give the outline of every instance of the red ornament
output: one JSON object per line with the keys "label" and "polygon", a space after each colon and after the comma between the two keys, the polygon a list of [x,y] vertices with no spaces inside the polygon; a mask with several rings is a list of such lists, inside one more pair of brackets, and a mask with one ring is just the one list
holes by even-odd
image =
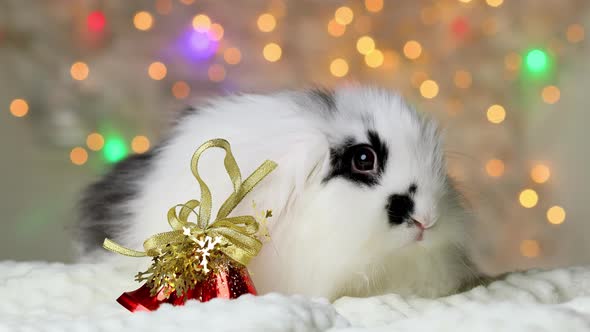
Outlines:
{"label": "red ornament", "polygon": [[183,305],[188,299],[196,299],[202,302],[208,301],[214,298],[219,298],[234,299],[244,294],[248,294],[258,295],[246,267],[235,263],[230,262],[214,271],[209,272],[206,279],[198,283],[191,290],[179,297],[174,290],[162,289],[154,296],[150,295],[150,287],[145,284],[135,291],[124,293],[116,300],[131,312],[144,311],[154,311],[163,303],[169,303],[173,305]]}
{"label": "red ornament", "polygon": [[101,32],[105,29],[106,25],[106,18],[103,12],[99,11],[92,11],[87,17],[87,26],[89,31],[94,32]]}
{"label": "red ornament", "polygon": [[456,38],[462,38],[466,37],[470,30],[470,28],[469,23],[467,19],[463,17],[457,17],[452,21],[451,26],[451,30],[453,34]]}

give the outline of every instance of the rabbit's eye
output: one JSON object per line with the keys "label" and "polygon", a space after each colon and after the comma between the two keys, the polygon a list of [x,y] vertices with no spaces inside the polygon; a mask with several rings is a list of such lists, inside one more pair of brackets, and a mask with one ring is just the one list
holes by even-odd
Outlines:
{"label": "rabbit's eye", "polygon": [[367,145],[360,145],[352,148],[351,169],[353,173],[372,174],[377,172],[377,156],[373,148]]}

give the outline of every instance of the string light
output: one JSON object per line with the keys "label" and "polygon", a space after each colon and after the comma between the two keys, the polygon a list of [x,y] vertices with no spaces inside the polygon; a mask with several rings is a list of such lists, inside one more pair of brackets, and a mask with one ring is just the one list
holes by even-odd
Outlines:
{"label": "string light", "polygon": [[505,120],[506,114],[505,108],[498,104],[490,106],[487,110],[487,117],[488,121],[495,124],[499,124],[503,122]]}
{"label": "string light", "polygon": [[368,36],[362,36],[357,40],[356,47],[359,53],[366,55],[375,49],[375,44],[374,39]]}
{"label": "string light", "polygon": [[209,31],[210,38],[215,41],[218,41],[222,39],[224,35],[224,31],[223,27],[220,24],[214,23],[212,24],[211,25]]}
{"label": "string light", "polygon": [[585,36],[585,32],[583,26],[579,24],[573,24],[567,27],[566,36],[568,42],[573,43],[578,43],[584,40]]}
{"label": "string light", "polygon": [[438,85],[435,81],[431,80],[425,80],[420,86],[420,92],[423,97],[428,99],[432,99],[438,95],[439,89]]}
{"label": "string light", "polygon": [[276,21],[275,17],[271,14],[270,13],[266,13],[261,15],[260,15],[257,20],[257,25],[259,30],[263,32],[270,32],[274,30],[276,26]]}
{"label": "string light", "polygon": [[274,62],[278,61],[281,57],[282,53],[282,49],[281,48],[278,44],[274,43],[270,43],[266,45],[265,46],[263,50],[263,55],[266,60],[270,62]]}
{"label": "string light", "polygon": [[364,59],[367,66],[371,68],[376,68],[380,67],[383,63],[384,59],[384,57],[383,53],[379,50],[375,49],[365,55]]}
{"label": "string light", "polygon": [[165,78],[167,74],[167,69],[165,65],[163,63],[159,62],[153,62],[148,68],[148,73],[150,77],[154,80],[161,80]]}
{"label": "string light", "polygon": [[10,111],[13,116],[18,117],[23,117],[27,115],[29,111],[29,106],[27,102],[23,99],[15,99],[11,102],[10,107]]}
{"label": "string light", "polygon": [[525,240],[521,242],[520,249],[522,256],[529,258],[534,258],[539,256],[540,252],[540,246],[537,240]]}
{"label": "string light", "polygon": [[103,151],[103,155],[107,162],[112,163],[117,162],[123,159],[127,156],[128,152],[126,144],[124,140],[118,137],[112,136],[114,137],[108,137],[105,141]]}
{"label": "string light", "polygon": [[178,81],[173,84],[172,88],[172,92],[173,96],[177,99],[183,99],[187,98],[190,94],[190,86],[184,81]]}
{"label": "string light", "polygon": [[543,72],[547,70],[549,62],[548,55],[543,51],[539,49],[535,49],[528,52],[525,57],[525,63],[527,68],[529,72],[538,73]]}
{"label": "string light", "polygon": [[541,164],[536,164],[531,170],[531,174],[530,172],[531,179],[535,182],[540,184],[544,183],[548,181],[551,175],[551,173],[549,167],[545,165]]}
{"label": "string light", "polygon": [[560,206],[555,205],[557,206],[553,206],[547,210],[546,216],[549,223],[556,225],[562,224],[565,220],[566,216],[566,213],[564,209]]}
{"label": "string light", "polygon": [[486,163],[485,168],[487,174],[491,177],[501,177],[504,173],[505,169],[505,165],[503,161],[498,159],[491,159]]}
{"label": "string light", "polygon": [[420,43],[414,40],[409,40],[411,41],[406,42],[403,48],[404,55],[409,59],[413,60],[418,58],[421,55],[422,51],[422,47]]}
{"label": "string light", "polygon": [[156,11],[158,14],[165,15],[169,15],[172,10],[172,0],[156,0]]}
{"label": "string light", "polygon": [[136,13],[133,19],[133,21],[135,28],[141,31],[147,31],[151,29],[154,21],[153,17],[149,12],[145,11],[141,11]]}
{"label": "string light", "polygon": [[503,0],[486,0],[486,3],[491,7],[498,7],[502,5],[503,4]]}
{"label": "string light", "polygon": [[89,149],[93,151],[99,151],[103,148],[104,144],[104,139],[102,135],[98,133],[92,133],[87,136],[86,143]]}
{"label": "string light", "polygon": [[224,52],[223,56],[226,63],[231,64],[229,65],[234,65],[238,64],[241,60],[241,53],[239,49],[237,48],[231,47],[233,48],[227,48]]}
{"label": "string light", "polygon": [[135,136],[132,140],[131,145],[133,152],[137,153],[138,154],[142,154],[148,151],[150,147],[150,143],[149,139],[145,136],[139,135],[140,136]]}
{"label": "string light", "polygon": [[218,64],[214,64],[209,67],[208,72],[208,76],[211,81],[216,82],[220,82],[224,80],[226,75],[226,73],[225,69],[222,65]]}
{"label": "string light", "polygon": [[466,89],[470,87],[472,83],[472,78],[471,73],[465,70],[458,70],[457,72],[456,70],[454,77],[454,81],[455,85],[459,88]]}
{"label": "string light", "polygon": [[554,104],[558,102],[560,98],[560,89],[555,86],[551,85],[543,88],[541,95],[544,102],[548,104]]}
{"label": "string light", "polygon": [[332,61],[330,65],[330,71],[333,76],[338,77],[342,77],[346,76],[349,70],[349,67],[347,61],[341,58],[337,58]]}
{"label": "string light", "polygon": [[532,189],[526,189],[522,191],[521,192],[519,196],[519,201],[522,206],[526,208],[531,208],[537,205],[538,201],[538,194]]}
{"label": "string light", "polygon": [[197,31],[202,32],[208,31],[211,26],[211,20],[208,16],[203,14],[200,14],[193,17],[192,23],[193,29]]}
{"label": "string light", "polygon": [[94,32],[101,32],[105,29],[106,25],[106,18],[103,12],[99,11],[92,11],[87,17],[87,27],[89,31]]}
{"label": "string light", "polygon": [[87,64],[83,62],[77,62],[72,65],[70,69],[70,73],[73,79],[81,81],[81,80],[85,80],[88,77],[89,73],[89,68]]}
{"label": "string light", "polygon": [[334,37],[338,37],[342,36],[345,32],[346,30],[346,26],[338,23],[335,19],[331,19],[328,24],[328,25],[327,29],[329,34]]}
{"label": "string light", "polygon": [[349,24],[353,21],[354,15],[353,11],[348,7],[344,6],[338,8],[335,12],[335,16],[334,17],[337,23],[344,25],[348,25]]}
{"label": "string light", "polygon": [[70,155],[70,159],[72,163],[79,166],[82,165],[86,163],[88,159],[88,154],[86,150],[84,148],[80,147],[76,147],[71,150]]}
{"label": "string light", "polygon": [[364,3],[367,10],[367,11],[372,12],[378,12],[382,10],[384,5],[383,0],[365,0]]}

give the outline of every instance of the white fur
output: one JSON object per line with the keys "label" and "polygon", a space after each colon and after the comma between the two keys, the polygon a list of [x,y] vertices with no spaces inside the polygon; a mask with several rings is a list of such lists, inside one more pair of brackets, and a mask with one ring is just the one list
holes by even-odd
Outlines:
{"label": "white fur", "polygon": [[[261,183],[234,211],[232,215],[252,214],[252,200],[261,208],[273,210],[274,217],[269,220],[272,241],[266,244],[259,255],[249,266],[255,283],[260,293],[276,291],[326,297],[332,300],[342,295],[365,296],[389,292],[438,296],[455,291],[469,272],[463,261],[464,212],[459,204],[454,190],[446,177],[436,127],[409,109],[400,97],[381,90],[348,86],[335,92],[337,111],[328,117],[321,103],[301,102],[305,95],[289,92],[266,96],[246,95],[216,100],[182,119],[163,148],[141,184],[140,194],[126,206],[133,217],[120,222],[131,225],[118,239],[124,245],[139,249],[148,236],[169,230],[165,215],[170,206],[200,197],[199,188],[189,169],[190,158],[199,145],[212,138],[224,138],[229,141],[244,178],[266,159],[277,161],[279,167]],[[351,136],[365,143],[367,129],[373,129],[389,147],[389,157],[378,185],[368,188],[339,177],[322,183],[330,168],[330,147]],[[389,195],[406,191],[411,182],[417,183],[415,216],[428,226],[423,241],[417,242],[418,228],[405,224],[394,226],[389,224],[385,206]],[[200,160],[200,173],[213,192],[213,215],[231,191],[231,185],[222,165],[223,150],[207,151]]]}

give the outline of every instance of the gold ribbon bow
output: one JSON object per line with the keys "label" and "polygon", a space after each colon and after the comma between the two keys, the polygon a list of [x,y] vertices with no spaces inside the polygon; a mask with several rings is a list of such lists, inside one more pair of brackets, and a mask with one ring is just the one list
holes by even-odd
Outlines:
{"label": "gold ribbon bow", "polygon": [[[260,165],[246,180],[242,182],[240,170],[232,153],[229,142],[223,139],[214,139],[206,142],[197,149],[191,160],[191,169],[200,186],[201,192],[201,200],[191,200],[184,204],[175,205],[168,211],[167,218],[172,231],[156,234],[144,241],[144,251],[138,251],[124,247],[108,239],[104,239],[103,248],[124,255],[135,257],[158,256],[166,245],[187,240],[186,228],[193,237],[203,235],[221,239],[219,250],[232,259],[240,264],[247,265],[251,259],[257,255],[263,244],[255,237],[259,227],[256,219],[251,215],[231,217],[227,217],[242,200],[259,182],[276,168],[277,164],[269,160]],[[211,213],[211,192],[198,173],[198,161],[203,152],[214,147],[225,149],[226,154],[224,160],[225,168],[233,184],[234,191],[221,206],[213,223],[209,224]],[[191,213],[197,214],[197,224],[187,221]],[[198,206],[199,212],[194,211]],[[176,212],[180,206],[180,213]]]}

